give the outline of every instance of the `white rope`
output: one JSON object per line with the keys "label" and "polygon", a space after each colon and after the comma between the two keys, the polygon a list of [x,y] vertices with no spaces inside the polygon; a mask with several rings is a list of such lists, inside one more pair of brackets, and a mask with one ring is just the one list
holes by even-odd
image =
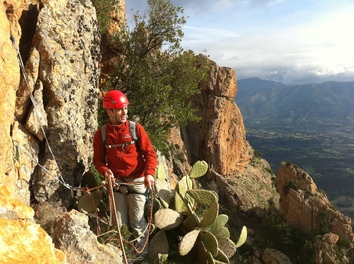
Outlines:
{"label": "white rope", "polygon": [[14,140],[13,142],[16,142],[16,147],[20,150],[26,155],[37,165],[46,172],[52,177],[59,182],[64,186],[69,189],[81,189],[79,188],[74,188],[72,187],[68,184],[61,180],[46,168],[42,165],[32,156],[31,155],[26,149],[20,146],[18,141]]}
{"label": "white rope", "polygon": [[[34,159],[29,155],[28,156],[38,165],[45,171],[50,175],[57,180],[65,187],[73,191],[73,187],[66,183],[62,176],[57,162],[53,152],[50,146],[49,141],[46,135],[43,125],[42,125],[40,117],[35,100],[32,93],[30,93],[30,98],[34,108],[34,111],[39,121],[38,121],[46,142],[50,153],[51,153],[53,159],[58,171],[59,171],[59,178],[55,176],[51,173],[45,167],[40,164]],[[11,32],[10,33],[10,38],[15,49],[16,50],[18,59],[23,77],[27,86],[29,88],[29,84],[26,77],[25,72],[23,61],[19,50],[16,44],[16,42]]]}

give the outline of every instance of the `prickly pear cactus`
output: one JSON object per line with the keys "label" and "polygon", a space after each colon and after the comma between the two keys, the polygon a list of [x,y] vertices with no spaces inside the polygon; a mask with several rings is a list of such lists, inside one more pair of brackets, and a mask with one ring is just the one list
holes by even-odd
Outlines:
{"label": "prickly pear cactus", "polygon": [[179,248],[179,254],[182,256],[184,256],[188,254],[194,246],[197,239],[200,231],[199,229],[195,229],[184,236],[180,243]]}
{"label": "prickly pear cactus", "polygon": [[159,230],[153,237],[150,241],[149,244],[149,254],[148,259],[149,257],[149,263],[163,263],[161,258],[167,257],[165,256],[169,254],[169,244],[166,235],[165,231]]}
{"label": "prickly pear cactus", "polygon": [[[154,218],[156,227],[161,230],[170,230],[179,227],[179,233],[185,234],[180,243],[178,249],[180,255],[185,256],[195,247],[199,263],[224,263],[229,264],[229,258],[235,254],[237,247],[241,246],[245,241],[247,236],[247,228],[243,228],[239,239],[236,245],[230,238],[230,233],[227,227],[225,226],[228,220],[228,216],[223,214],[219,216],[219,201],[217,193],[210,190],[198,189],[195,179],[204,175],[208,169],[208,164],[204,161],[198,161],[193,165],[189,174],[182,177],[180,181],[178,182],[174,191],[173,203],[168,202],[168,197],[159,192],[159,190],[165,190],[166,186],[158,182],[160,181],[157,177],[156,184],[158,196],[161,206],[159,210],[155,213]],[[167,254],[158,253],[161,257]],[[159,243],[169,243],[167,241]],[[172,205],[173,209],[168,207]]]}
{"label": "prickly pear cactus", "polygon": [[[174,209],[178,212],[182,214],[188,214],[189,210],[188,211],[187,203],[183,197],[177,192],[175,192],[174,201]],[[193,205],[190,206],[193,207]]]}
{"label": "prickly pear cactus", "polygon": [[177,227],[181,224],[184,219],[184,217],[179,213],[173,210],[168,208],[165,208],[160,210],[155,213],[154,218],[155,226],[161,230],[169,230],[173,229]]}
{"label": "prickly pear cactus", "polygon": [[207,231],[204,230],[199,233],[199,237],[198,238],[204,245],[207,251],[212,252],[210,253],[214,256],[216,256],[218,252],[218,242],[216,238],[211,232]]}
{"label": "prickly pear cactus", "polygon": [[202,204],[206,206],[210,206],[212,204],[216,202],[218,202],[218,196],[214,191],[201,189],[193,189],[195,190],[190,190],[186,192],[186,196],[187,195],[191,197],[195,200],[197,204]]}
{"label": "prickly pear cactus", "polygon": [[228,221],[228,216],[224,214],[220,214],[222,215],[217,215],[217,216],[214,222],[205,229],[208,230],[214,234],[217,238],[219,240],[225,238],[230,238],[230,233],[227,227],[225,227],[225,225]]}
{"label": "prickly pear cactus", "polygon": [[208,164],[204,161],[198,161],[194,163],[191,170],[189,174],[189,177],[192,179],[198,178],[206,174],[206,173],[208,169]]}
{"label": "prickly pear cactus", "polygon": [[187,191],[192,189],[193,187],[193,183],[191,179],[187,176],[183,176],[179,182],[177,184],[176,189],[179,194],[183,197]]}
{"label": "prickly pear cactus", "polygon": [[97,180],[96,179],[91,171],[88,171],[84,173],[81,179],[81,185],[82,187],[93,188],[97,186],[98,186]]}
{"label": "prickly pear cactus", "polygon": [[200,221],[198,225],[201,227],[206,227],[212,224],[215,220],[218,214],[219,209],[219,205],[217,202],[213,202],[208,209],[202,216]]}
{"label": "prickly pear cactus", "polygon": [[156,196],[160,201],[162,205],[164,208],[168,208],[170,203],[171,198],[171,194],[168,182],[163,179],[156,179],[155,182],[156,192]]}
{"label": "prickly pear cactus", "polygon": [[243,245],[245,242],[247,238],[247,230],[246,226],[243,226],[239,239],[235,246],[237,247],[235,248],[237,248]]}
{"label": "prickly pear cactus", "polygon": [[79,201],[78,199],[77,207],[79,211],[88,213],[92,213],[96,211],[98,207],[101,202],[102,196],[102,192],[98,190],[96,190],[90,193],[86,193],[80,197]]}
{"label": "prickly pear cactus", "polygon": [[159,164],[155,173],[155,179],[166,180],[167,176],[166,175],[166,171],[163,165],[164,164]]}

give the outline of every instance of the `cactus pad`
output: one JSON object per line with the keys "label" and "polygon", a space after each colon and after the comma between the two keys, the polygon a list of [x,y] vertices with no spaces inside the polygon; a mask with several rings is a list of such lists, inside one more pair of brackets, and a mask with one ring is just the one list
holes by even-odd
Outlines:
{"label": "cactus pad", "polygon": [[195,203],[201,204],[206,206],[210,206],[212,204],[216,202],[218,202],[218,196],[215,191],[200,189],[196,189],[192,190],[187,191],[187,193],[185,194],[193,198],[197,202]]}
{"label": "cactus pad", "polygon": [[[164,208],[161,203],[160,199],[157,199],[155,196],[155,199],[153,201],[153,214],[154,214],[159,210],[163,208]],[[147,206],[146,208],[146,212],[147,214],[149,209]]]}
{"label": "cactus pad", "polygon": [[200,230],[196,229],[186,234],[181,241],[179,245],[179,254],[182,256],[184,256],[188,254],[195,244],[196,241],[200,232]]}
{"label": "cactus pad", "polygon": [[215,203],[212,203],[207,211],[203,214],[202,219],[199,224],[200,227],[205,227],[211,225],[215,220],[219,210],[219,205],[217,202],[213,202]]}
{"label": "cactus pad", "polygon": [[179,213],[173,210],[168,208],[164,208],[164,209],[159,210],[155,213],[154,218],[155,226],[160,229],[163,230],[169,230],[173,229],[177,227],[181,224],[184,219],[184,217]]}
{"label": "cactus pad", "polygon": [[156,263],[161,263],[159,262],[159,258],[160,253],[162,256],[169,253],[169,244],[166,235],[165,231],[159,230],[150,241],[149,244],[149,262]]}
{"label": "cactus pad", "polygon": [[201,231],[198,238],[204,245],[207,251],[208,251],[214,256],[216,256],[218,252],[218,242],[216,238],[213,234],[208,231]]}
{"label": "cactus pad", "polygon": [[187,213],[188,211],[188,210],[187,206],[184,201],[180,194],[177,192],[175,192],[174,201],[174,206],[176,211],[180,213]]}
{"label": "cactus pad", "polygon": [[228,258],[224,252],[222,252],[219,248],[218,250],[218,254],[213,258],[215,259],[215,263],[224,263],[229,264],[230,262]]}
{"label": "cactus pad", "polygon": [[193,188],[193,184],[191,179],[187,176],[183,176],[179,182],[178,183],[176,187],[177,190],[179,194],[183,197],[187,191],[192,189]]}
{"label": "cactus pad", "polygon": [[207,172],[208,168],[208,164],[204,161],[198,161],[194,163],[190,172],[189,175],[190,178],[193,179],[203,176]]}
{"label": "cactus pad", "polygon": [[194,228],[195,230],[196,224],[193,216],[189,215],[182,223],[181,227],[182,231],[182,232],[187,233],[193,230]]}
{"label": "cactus pad", "polygon": [[243,226],[239,239],[235,245],[236,247],[237,248],[243,245],[245,242],[247,238],[247,230],[246,226]]}
{"label": "cactus pad", "polygon": [[219,216],[218,214],[215,220],[207,229],[213,233],[216,234],[221,228],[225,226],[225,225],[228,221],[228,216],[224,214],[220,214]]}
{"label": "cactus pad", "polygon": [[89,213],[95,212],[95,211],[100,203],[102,198],[102,192],[98,190],[97,190],[90,193],[86,193],[82,195],[78,201],[77,207],[79,211]]}
{"label": "cactus pad", "polygon": [[203,242],[201,241],[199,241],[198,244],[197,253],[198,263],[203,264],[211,264],[215,263],[214,259],[211,253],[206,248]]}
{"label": "cactus pad", "polygon": [[207,251],[203,243],[204,242],[198,241],[197,252],[198,263],[208,263],[207,258]]}
{"label": "cactus pad", "polygon": [[169,183],[164,180],[160,179],[156,179],[155,182],[156,192],[157,190],[157,196],[158,196],[161,203],[166,209],[167,207],[168,209],[171,198],[170,191],[170,189],[168,184]]}
{"label": "cactus pad", "polygon": [[225,223],[226,224],[228,220],[228,216],[224,214],[220,214],[222,215],[218,215],[215,220],[210,226],[206,227],[206,230],[208,230],[214,234],[217,238],[219,240],[225,238],[230,238],[230,233],[227,227],[225,227]]}
{"label": "cactus pad", "polygon": [[101,200],[100,204],[98,206],[99,212],[102,213],[106,213],[108,210],[108,205],[104,202]]}
{"label": "cactus pad", "polygon": [[84,173],[81,179],[81,185],[82,187],[86,187],[90,189],[95,187],[99,185],[98,184],[94,175],[91,171],[88,171]]}
{"label": "cactus pad", "polygon": [[234,243],[229,238],[225,238],[223,239],[219,239],[219,249],[225,254],[227,258],[231,258],[236,252],[236,247]]}
{"label": "cactus pad", "polygon": [[159,164],[155,173],[155,179],[159,179],[164,180],[166,179],[166,172],[165,168],[163,164]]}

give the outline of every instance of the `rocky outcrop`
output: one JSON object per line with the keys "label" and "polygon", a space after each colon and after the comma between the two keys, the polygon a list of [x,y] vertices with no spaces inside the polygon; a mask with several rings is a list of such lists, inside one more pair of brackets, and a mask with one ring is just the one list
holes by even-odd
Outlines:
{"label": "rocky outcrop", "polygon": [[[96,118],[98,94],[98,83],[100,72],[100,41],[95,14],[91,1],[68,1],[64,0],[52,1],[11,1],[3,1],[0,13],[0,35],[1,57],[0,88],[1,92],[0,115],[1,133],[0,194],[1,260],[7,263],[47,263],[67,263],[65,254],[54,247],[48,234],[34,222],[34,211],[30,207],[30,189],[38,203],[50,200],[67,207],[73,203],[72,190],[78,183],[82,174],[91,163],[92,149],[92,136],[97,126]],[[18,58],[23,60],[24,68],[22,73]]]}
{"label": "rocky outcrop", "polygon": [[333,207],[329,201],[326,195],[318,190],[316,185],[310,176],[300,168],[290,163],[282,162],[279,169],[277,177],[277,183],[280,195],[279,212],[288,223],[306,232],[312,232],[317,230],[322,233],[326,232],[321,239],[316,242],[315,251],[315,263],[350,263],[347,255],[348,249],[343,249],[340,255],[338,251],[337,243],[340,237],[350,242],[354,242],[354,236],[351,226],[352,222],[350,218],[345,216]]}
{"label": "rocky outcrop", "polygon": [[57,248],[66,252],[66,256],[69,263],[90,263],[95,264],[124,263],[122,259],[121,252],[117,248],[110,244],[103,244],[99,243],[95,234],[90,229],[88,222],[88,216],[75,210],[73,210],[55,219],[53,237],[53,242]]}
{"label": "rocky outcrop", "polygon": [[[97,128],[96,116],[99,90],[98,89],[98,81],[100,73],[100,41],[94,9],[90,1],[48,1],[39,12],[37,27],[33,40],[33,54],[38,53],[37,60],[29,60],[25,67],[35,68],[38,64],[38,74],[33,81],[36,85],[33,89],[42,89],[41,101],[35,103],[29,111],[29,116],[35,110],[35,105],[44,107],[37,109],[43,116],[47,116],[48,123],[40,122],[44,127],[47,139],[44,143],[45,149],[41,164],[55,175],[50,175],[44,170],[36,170],[33,176],[33,191],[38,203],[48,200],[59,201],[69,208],[71,201],[66,198],[70,196],[70,190],[58,192],[59,184],[58,180],[71,186],[78,186],[81,177],[91,164],[92,148],[92,135]],[[19,92],[30,88],[25,85],[20,87]],[[31,120],[27,118],[27,123]]]}
{"label": "rocky outcrop", "polygon": [[320,192],[310,176],[306,172],[292,164],[284,162],[282,162],[279,169],[277,177],[277,181],[280,197],[279,212],[289,224],[307,232],[319,229],[327,230],[333,233],[343,237],[353,242],[354,238],[351,225],[351,219],[345,216],[333,207],[324,193]]}
{"label": "rocky outcrop", "polygon": [[[27,1],[10,1],[2,2],[0,13],[0,45],[1,49],[0,58],[0,89],[1,93],[0,112],[0,134],[1,138],[0,145],[0,153],[1,157],[0,168],[0,231],[1,245],[0,254],[2,263],[43,263],[43,258],[49,263],[66,263],[66,259],[65,255],[62,251],[55,249],[48,234],[36,224],[33,220],[34,211],[25,204],[29,202],[29,197],[24,180],[22,177],[20,158],[17,154],[19,150],[13,142],[13,133],[12,129],[16,128],[14,120],[16,93],[20,83],[20,68],[18,62],[17,53],[10,39],[10,35],[18,44],[21,36],[21,29],[18,22],[23,11],[27,9]],[[26,137],[26,144],[31,144],[28,139]]]}
{"label": "rocky outcrop", "polygon": [[234,70],[230,68],[217,66],[217,63],[210,61],[210,72],[208,81],[201,83],[201,94],[197,95],[192,98],[193,104],[198,110],[198,114],[202,121],[197,123],[188,124],[185,130],[181,134],[188,153],[190,154],[191,164],[197,159],[205,160],[209,165],[209,169],[210,188],[214,188],[219,194],[230,206],[233,210],[240,210],[245,212],[255,207],[262,208],[267,208],[269,205],[268,201],[272,200],[276,205],[278,200],[276,191],[273,185],[273,174],[268,163],[264,160],[254,156],[254,151],[246,139],[246,134],[242,116],[240,111],[234,101],[237,91],[236,78],[236,74]]}
{"label": "rocky outcrop", "polygon": [[189,124],[186,129],[188,138],[189,149],[192,159],[202,159],[207,161],[211,169],[221,174],[226,175],[234,171],[240,171],[250,161],[253,156],[253,151],[246,139],[246,135],[242,116],[239,109],[234,101],[237,90],[236,79],[236,74],[234,70],[230,68],[218,66],[215,62],[210,61],[210,69],[209,80],[201,84],[202,91],[200,95],[194,96],[193,101],[194,106],[198,108],[198,114],[203,121],[196,124]]}

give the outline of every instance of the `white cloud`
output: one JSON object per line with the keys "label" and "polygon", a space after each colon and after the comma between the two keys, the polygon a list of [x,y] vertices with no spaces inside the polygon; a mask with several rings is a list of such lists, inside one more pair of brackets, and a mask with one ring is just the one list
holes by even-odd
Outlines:
{"label": "white cloud", "polygon": [[191,49],[198,53],[205,50],[210,57],[220,65],[235,68],[238,78],[255,77],[286,82],[307,82],[326,78],[336,80],[354,80],[354,40],[352,36],[352,25],[354,25],[354,2],[349,0],[298,1],[286,0],[221,0],[217,1],[173,0],[174,5],[182,5],[186,11],[184,15],[190,16],[184,28],[185,35],[183,42],[185,49]]}

